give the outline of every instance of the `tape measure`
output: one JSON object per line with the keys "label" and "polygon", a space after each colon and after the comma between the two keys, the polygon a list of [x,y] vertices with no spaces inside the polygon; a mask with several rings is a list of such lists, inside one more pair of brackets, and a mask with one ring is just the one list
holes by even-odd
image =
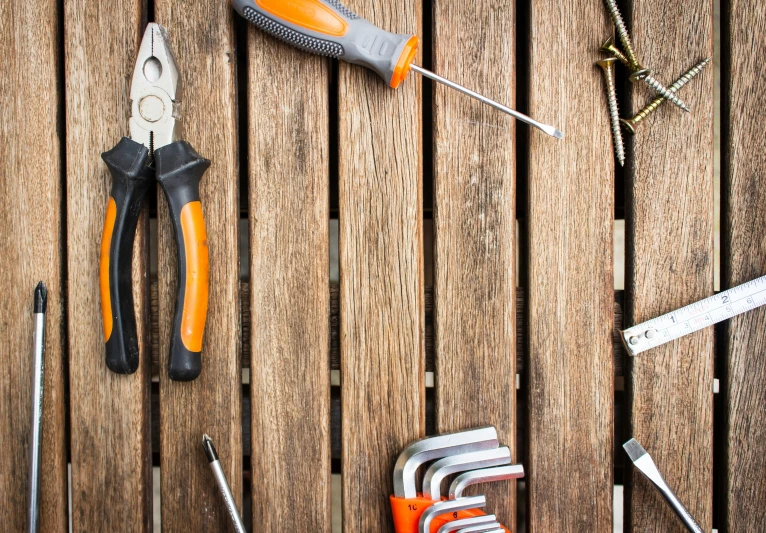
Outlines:
{"label": "tape measure", "polygon": [[766,275],[700,301],[622,331],[622,340],[629,354],[633,356],[686,335],[728,319],[766,304]]}

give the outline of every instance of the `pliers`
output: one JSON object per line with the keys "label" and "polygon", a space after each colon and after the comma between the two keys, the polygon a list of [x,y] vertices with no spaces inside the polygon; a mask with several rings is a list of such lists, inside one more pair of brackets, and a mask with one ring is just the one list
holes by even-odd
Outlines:
{"label": "pliers", "polygon": [[169,357],[169,378],[178,381],[191,381],[201,373],[201,351],[208,304],[209,262],[206,232],[199,192],[199,182],[211,162],[196,153],[190,144],[180,139],[179,108],[179,76],[166,28],[151,22],[147,27],[139,50],[131,85],[132,114],[129,122],[131,138],[123,137],[113,149],[102,154],[113,180],[102,236],[100,264],[100,290],[106,349],[106,366],[118,374],[131,374],[138,369],[139,356],[132,288],[132,251],[141,205],[155,178],[160,185],[167,200],[173,224],[178,252],[178,276],[177,297]]}

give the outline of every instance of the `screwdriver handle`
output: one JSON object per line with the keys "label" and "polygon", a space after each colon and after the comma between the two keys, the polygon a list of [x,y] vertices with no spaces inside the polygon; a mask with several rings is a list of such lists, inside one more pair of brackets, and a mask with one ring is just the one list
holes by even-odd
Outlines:
{"label": "screwdriver handle", "polygon": [[244,17],[264,31],[297,48],[313,53],[332,57],[367,67],[377,73],[393,88],[397,88],[406,77],[417,50],[418,40],[416,36],[391,33],[379,28],[352,12],[336,0],[233,0],[234,8]]}
{"label": "screwdriver handle", "polygon": [[150,153],[144,145],[123,137],[113,149],[102,154],[102,158],[109,169],[113,180],[102,236],[100,263],[100,292],[105,341],[105,358],[107,367],[114,372],[121,374],[132,374],[138,369],[139,355],[132,286],[132,260],[135,235],[142,203],[152,181],[152,176],[147,164]]}
{"label": "screwdriver handle", "polygon": [[208,306],[209,284],[209,256],[205,224],[199,194],[199,184],[204,172],[210,167],[210,161],[202,157],[185,141],[176,141],[154,151],[156,166],[156,178],[163,190],[167,200],[173,224],[178,254],[178,278],[176,306],[170,347],[169,366],[169,377],[176,381],[192,381],[201,373],[201,351]]}

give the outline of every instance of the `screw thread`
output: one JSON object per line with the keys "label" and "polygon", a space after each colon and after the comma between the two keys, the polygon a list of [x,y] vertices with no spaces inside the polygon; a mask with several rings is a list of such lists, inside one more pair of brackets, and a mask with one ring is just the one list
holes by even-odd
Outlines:
{"label": "screw thread", "polygon": [[[705,66],[709,63],[710,58],[706,58],[690,69],[680,78],[669,87],[669,92],[674,93],[676,92],[690,81],[702,71]],[[663,96],[659,96],[641,110],[632,118],[628,122],[634,126],[640,122],[657,109],[662,104],[668,99]]]}
{"label": "screw thread", "polygon": [[631,67],[631,63],[622,51],[617,48],[613,43],[609,43],[602,46],[601,50],[607,53],[611,54],[622,63],[628,67]]}
{"label": "screw thread", "polygon": [[615,151],[617,159],[621,166],[624,166],[625,158],[624,147],[620,125],[619,112],[616,94],[616,89],[613,74],[613,69],[610,65],[603,69],[607,87],[607,92],[610,121]]}
{"label": "screw thread", "polygon": [[623,19],[621,14],[616,4],[615,0],[605,0],[607,7],[617,31],[619,37],[625,49],[625,52],[630,63],[634,69],[639,69],[640,65],[633,49],[631,40]]}
{"label": "screw thread", "polygon": [[651,75],[644,76],[644,81],[652,88],[662,96],[683,110],[688,112],[690,111],[688,107],[678,96],[663,85]]}

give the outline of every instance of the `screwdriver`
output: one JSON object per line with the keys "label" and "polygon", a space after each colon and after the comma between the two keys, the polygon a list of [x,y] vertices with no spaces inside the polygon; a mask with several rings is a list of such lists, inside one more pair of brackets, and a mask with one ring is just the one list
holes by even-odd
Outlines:
{"label": "screwdriver", "polygon": [[414,35],[393,34],[377,27],[354,13],[336,0],[233,0],[234,7],[239,14],[264,31],[277,38],[302,50],[364,66],[376,72],[393,88],[397,88],[411,70],[463,93],[510,115],[558,139],[563,139],[563,133],[554,127],[539,122],[523,114],[412,63],[420,40]]}
{"label": "screwdriver", "polygon": [[47,288],[41,280],[34,290],[34,301],[33,308],[35,320],[34,341],[33,379],[32,392],[32,418],[29,445],[29,474],[28,497],[28,533],[37,533],[39,526],[39,496],[42,432],[44,369],[45,333],[47,302]]}

